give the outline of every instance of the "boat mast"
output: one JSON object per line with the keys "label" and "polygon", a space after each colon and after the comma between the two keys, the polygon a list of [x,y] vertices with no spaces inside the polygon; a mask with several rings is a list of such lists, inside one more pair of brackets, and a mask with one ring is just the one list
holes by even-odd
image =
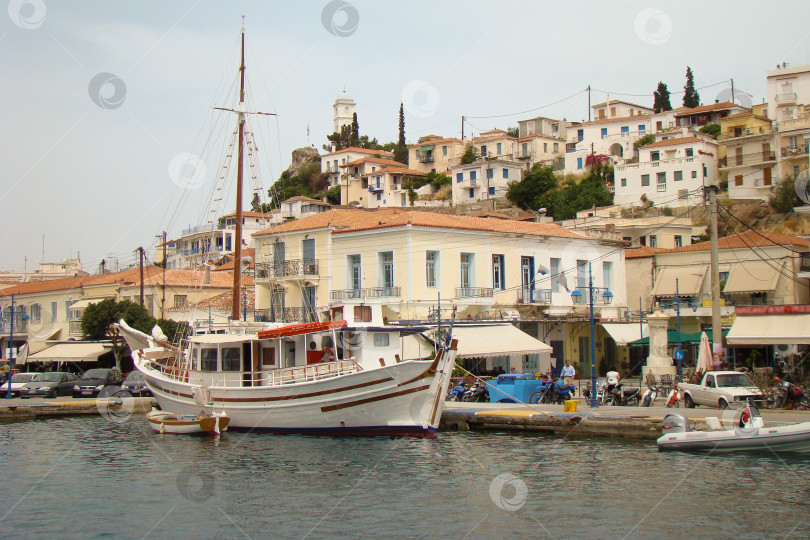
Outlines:
{"label": "boat mast", "polygon": [[245,98],[244,84],[245,80],[245,64],[244,45],[245,41],[244,16],[241,31],[241,52],[240,79],[240,104],[237,110],[238,118],[238,150],[236,196],[236,221],[234,255],[232,320],[237,321],[240,317],[241,276],[242,252],[242,229],[243,211],[242,207],[243,189],[243,154],[244,136],[245,108],[244,104]]}

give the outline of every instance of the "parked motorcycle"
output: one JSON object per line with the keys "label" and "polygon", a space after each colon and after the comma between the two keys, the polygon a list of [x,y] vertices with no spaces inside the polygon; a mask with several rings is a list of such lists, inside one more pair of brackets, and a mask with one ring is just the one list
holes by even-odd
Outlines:
{"label": "parked motorcycle", "polygon": [[681,396],[677,388],[673,388],[670,392],[667,397],[666,403],[666,407],[671,408],[679,408],[681,399]]}
{"label": "parked motorcycle", "polygon": [[558,379],[554,384],[553,387],[555,402],[561,404],[565,401],[572,399],[574,396],[576,388],[573,384],[566,385],[562,379]]}
{"label": "parked motorcycle", "polygon": [[446,397],[446,401],[461,401],[467,389],[463,381],[461,381],[454,389],[450,389]]}
{"label": "parked motorcycle", "polygon": [[659,390],[654,384],[650,384],[647,389],[643,394],[640,401],[639,406],[644,407],[649,407],[653,405],[658,396]]}
{"label": "parked motorcycle", "polygon": [[794,409],[807,406],[808,398],[802,387],[788,381],[782,381],[777,376],[776,382],[781,384],[776,400],[775,407],[778,408],[787,408]]}
{"label": "parked motorcycle", "polygon": [[486,383],[477,380],[473,385],[462,397],[462,401],[469,402],[489,402],[489,392]]}
{"label": "parked motorcycle", "polygon": [[607,386],[606,404],[614,406],[638,406],[641,401],[641,389],[639,388],[623,389],[623,386],[621,382],[616,382]]}

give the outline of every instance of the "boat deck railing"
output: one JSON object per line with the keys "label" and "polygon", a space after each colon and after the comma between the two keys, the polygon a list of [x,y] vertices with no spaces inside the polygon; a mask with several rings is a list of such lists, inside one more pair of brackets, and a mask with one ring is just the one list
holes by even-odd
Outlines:
{"label": "boat deck railing", "polygon": [[165,376],[176,381],[196,383],[205,379],[207,375],[214,375],[213,386],[240,387],[272,387],[296,383],[309,382],[356,372],[361,370],[360,366],[353,360],[342,360],[308,365],[258,371],[220,371],[216,372],[193,370],[171,364],[164,364],[154,361],[149,361],[146,367],[161,373]]}

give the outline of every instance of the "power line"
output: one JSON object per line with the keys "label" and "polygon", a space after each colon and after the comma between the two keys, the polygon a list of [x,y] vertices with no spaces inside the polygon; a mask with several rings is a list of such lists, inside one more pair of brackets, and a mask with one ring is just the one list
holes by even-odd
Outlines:
{"label": "power line", "polygon": [[583,89],[569,96],[551,103],[535,108],[527,110],[512,113],[496,115],[480,116],[465,116],[465,118],[483,119],[490,118],[499,118],[519,115],[540,110],[546,108],[559,104],[587,91],[587,89]]}

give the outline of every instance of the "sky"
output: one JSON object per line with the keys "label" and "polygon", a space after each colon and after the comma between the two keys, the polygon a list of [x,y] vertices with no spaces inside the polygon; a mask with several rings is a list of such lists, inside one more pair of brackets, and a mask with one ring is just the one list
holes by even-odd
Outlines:
{"label": "sky", "polygon": [[588,84],[593,104],[618,98],[650,107],[658,81],[668,84],[674,108],[681,105],[686,67],[691,66],[703,104],[729,99],[731,78],[739,99],[761,104],[766,96],[766,71],[785,61],[791,65],[810,64],[810,3],[799,1],[762,2],[520,1],[306,1],[302,2],[181,0],[105,1],[8,0],[7,14],[0,11],[0,168],[0,270],[33,271],[42,260],[53,262],[80,255],[85,270],[95,273],[102,259],[122,269],[137,261],[136,249],[143,245],[151,261],[160,235],[176,238],[187,228],[212,222],[236,209],[229,149],[237,116],[211,107],[235,107],[240,28],[245,15],[248,110],[278,115],[248,115],[248,128],[255,142],[246,183],[245,208],[255,192],[267,201],[267,190],[290,163],[292,149],[312,145],[320,150],[333,129],[332,103],[344,88],[355,100],[361,133],[385,142],[396,140],[400,102],[404,107],[408,143],[428,134],[460,138],[463,117],[466,137],[494,128],[507,129],[521,119],[542,116],[580,121],[588,118]]}

